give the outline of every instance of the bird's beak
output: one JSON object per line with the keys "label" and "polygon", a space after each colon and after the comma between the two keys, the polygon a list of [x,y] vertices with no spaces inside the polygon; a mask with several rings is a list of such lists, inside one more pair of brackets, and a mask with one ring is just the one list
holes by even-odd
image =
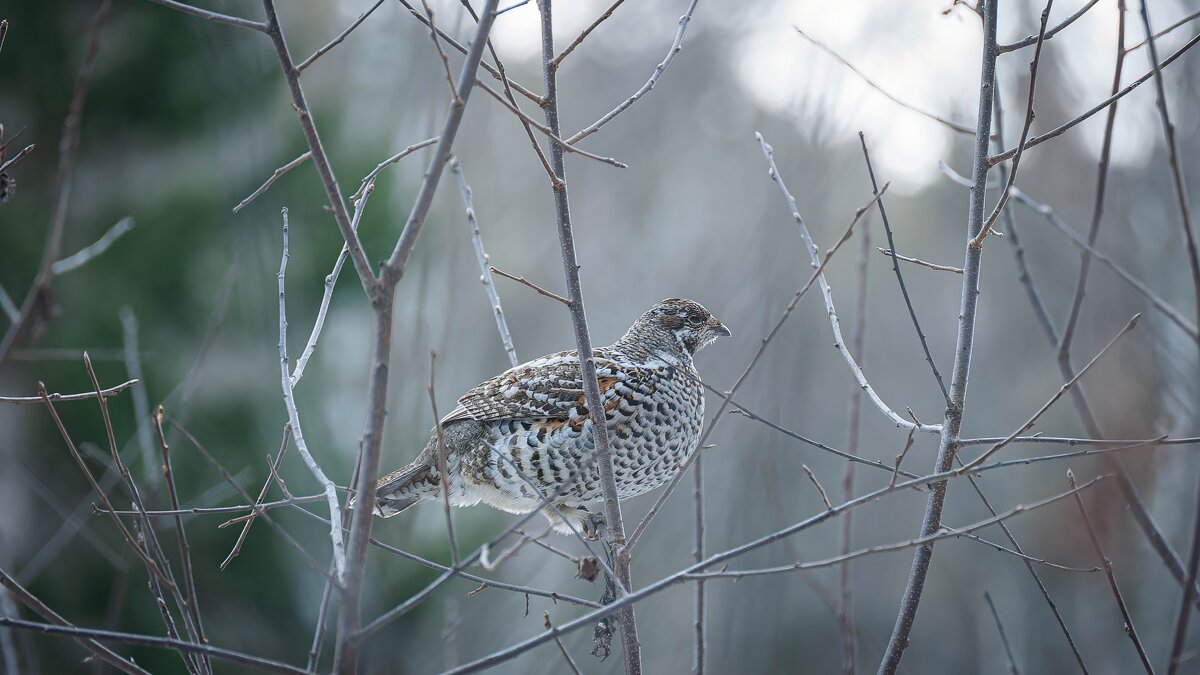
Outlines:
{"label": "bird's beak", "polygon": [[712,332],[717,335],[729,337],[731,334],[730,330],[722,323],[718,322],[713,328],[712,326]]}

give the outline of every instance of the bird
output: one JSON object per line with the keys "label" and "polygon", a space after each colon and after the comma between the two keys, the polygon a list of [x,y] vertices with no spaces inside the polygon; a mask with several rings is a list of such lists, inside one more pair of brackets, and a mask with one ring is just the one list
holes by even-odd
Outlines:
{"label": "bird", "polygon": [[[439,471],[439,428],[434,427],[425,446],[413,462],[377,480],[373,509],[375,516],[393,517],[421,501],[441,501],[443,481],[448,485],[448,503],[459,508],[482,503],[505,512],[523,514],[540,509],[555,531],[597,538],[604,500],[595,453],[594,422],[587,409],[577,349],[549,354],[514,367],[470,389],[458,401],[458,406],[438,422],[445,449],[446,480]],[[732,335],[729,329],[700,303],[687,299],[667,298],[650,307],[614,344],[592,350],[604,410],[618,496],[622,500],[650,491],[670,481],[698,446],[703,425],[705,401],[703,385],[692,360],[696,352],[719,338]]]}

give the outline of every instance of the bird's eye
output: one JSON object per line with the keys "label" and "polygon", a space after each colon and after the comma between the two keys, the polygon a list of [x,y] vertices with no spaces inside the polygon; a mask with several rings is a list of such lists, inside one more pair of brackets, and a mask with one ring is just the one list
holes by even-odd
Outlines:
{"label": "bird's eye", "polygon": [[688,323],[692,325],[701,325],[704,321],[703,317],[693,314],[688,317]]}

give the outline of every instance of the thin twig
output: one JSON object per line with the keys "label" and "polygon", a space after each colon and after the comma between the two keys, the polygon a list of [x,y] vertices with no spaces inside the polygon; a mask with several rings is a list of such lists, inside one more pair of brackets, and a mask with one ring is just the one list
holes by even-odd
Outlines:
{"label": "thin twig", "polygon": [[989,608],[997,628],[1001,642],[1006,655],[1008,670],[1011,675],[1020,675],[1011,646],[998,612],[991,597],[990,593],[984,591],[984,598]]}
{"label": "thin twig", "polygon": [[563,60],[581,44],[598,26],[609,18],[613,13],[625,0],[615,0],[597,19],[586,28],[566,47],[556,56],[550,62],[551,67],[557,69]]}
{"label": "thin twig", "polygon": [[[1159,68],[1147,72],[1132,82],[1115,94],[1107,98],[1080,115],[1060,125],[1049,131],[1031,138],[1023,145],[1026,150],[1059,136],[1080,123],[1084,121],[1126,95],[1153,77],[1159,71],[1172,63],[1195,45],[1200,42],[1200,34],[1197,34],[1159,64]],[[999,153],[990,157],[988,161],[989,167],[1011,158],[1017,153],[1017,147]]]}
{"label": "thin twig", "polygon": [[369,296],[374,292],[376,281],[360,239],[352,227],[338,183],[324,149],[300,82],[300,75],[289,52],[273,0],[262,0],[266,21],[264,30],[271,39],[282,72],[289,88],[293,107],[297,114],[313,161],[315,165],[336,223],[349,250],[350,256],[363,288]]}
{"label": "thin twig", "polygon": [[471,189],[467,183],[457,157],[452,157],[450,164],[451,171],[456,177],[472,236],[472,243],[481,272],[480,281],[484,288],[490,303],[504,349],[512,366],[517,367],[520,362],[517,355],[498,294],[495,288],[489,267],[490,258],[484,248],[482,237],[473,204]]}
{"label": "thin twig", "polygon": [[19,405],[23,404],[42,403],[46,400],[53,401],[75,401],[96,399],[97,396],[110,397],[134,386],[139,380],[130,380],[118,385],[104,389],[98,395],[95,391],[72,394],[64,394],[54,393],[43,396],[17,397],[0,396],[0,403],[7,403]]}
{"label": "thin twig", "polygon": [[826,509],[832,509],[832,504],[831,504],[827,493],[811,469],[807,464],[801,464],[802,468],[809,479],[817,489],[821,497],[823,503]]}
{"label": "thin twig", "polygon": [[[284,425],[281,445],[273,461],[268,457],[269,474],[255,501],[255,505],[261,508],[274,477],[290,443],[291,433],[290,423]],[[258,513],[252,511],[244,521],[242,529],[232,549],[225,559],[219,564],[218,569],[222,571],[240,554],[242,546]]]}
{"label": "thin twig", "polygon": [[[1097,239],[1102,221],[1111,153],[1112,141],[1118,104],[1114,102],[1109,108],[1106,117],[1105,128],[1099,163],[1098,175],[1091,222],[1088,232],[1087,241],[1089,247],[1094,247]],[[1092,257],[1086,249],[1081,255],[1081,261],[1071,305],[1058,346],[1058,360],[1070,367],[1070,352],[1086,289]],[[1125,53],[1125,0],[1118,0],[1118,28],[1116,56],[1111,90],[1114,94],[1119,91]]]}
{"label": "thin twig", "polygon": [[[983,7],[983,31],[976,130],[973,151],[973,170],[967,221],[964,269],[954,361],[951,373],[950,404],[945,410],[934,468],[935,473],[945,472],[951,468],[964,411],[970,366],[973,353],[982,256],[982,250],[969,244],[984,229],[984,217],[995,76],[998,53],[996,38],[998,7],[996,2],[986,2]],[[878,670],[879,675],[894,675],[907,648],[933,554],[933,546],[931,542],[918,548],[915,554],[892,633]],[[923,537],[939,532],[948,483],[944,481],[931,485],[920,532]]]}
{"label": "thin twig", "polygon": [[551,140],[553,145],[558,146],[569,152],[619,168],[628,168],[628,165],[612,158],[589,152],[575,146],[574,141],[564,140],[546,126],[539,123],[503,97],[491,87],[483,82],[477,80],[476,85],[489,94],[530,127],[536,129]]}
{"label": "thin twig", "polygon": [[[736,547],[709,556],[705,560],[666,576],[604,606],[554,628],[558,637],[593,624],[600,619],[694,577],[709,568],[816,526],[859,506],[877,501],[883,496],[911,488],[918,484],[941,482],[955,478],[952,472],[941,472],[870,492],[781,529]],[[555,636],[543,633],[447,671],[447,675],[459,675],[483,670],[508,661],[551,640]],[[1024,511],[1035,509],[1070,495],[1074,490],[1029,505],[1015,507]],[[980,527],[986,527],[996,520],[1009,517],[1016,514],[1009,512],[975,524]],[[1077,489],[1083,490],[1096,483],[1099,478]],[[954,536],[953,532],[941,531],[940,537]],[[839,555],[834,561],[842,562]]]}
{"label": "thin twig", "polygon": [[[1048,40],[1081,17],[1097,4],[1098,0],[1090,0],[1085,5],[1054,27],[1045,32],[1045,40]],[[1001,54],[1017,50],[1039,43],[1039,35],[1030,35],[1020,40],[1000,45],[999,48]]]}
{"label": "thin twig", "polygon": [[[368,413],[358,457],[354,489],[357,495],[370,495],[378,472],[386,417],[394,302],[397,285],[403,276],[452,149],[495,17],[497,0],[485,0],[477,27],[458,78],[455,101],[450,105],[435,149],[404,227],[389,258],[381,264],[379,282],[368,290],[374,316],[373,350],[367,398]],[[362,507],[351,514],[345,586],[339,611],[335,644],[333,670],[340,675],[351,675],[357,671],[361,642],[369,634],[361,629],[362,585],[373,518],[372,509]],[[403,606],[374,621],[371,625],[380,625],[403,613]],[[413,605],[422,599],[414,595]]]}
{"label": "thin twig", "polygon": [[107,250],[115,241],[133,228],[134,220],[130,217],[125,217],[120,220],[108,230],[95,242],[72,255],[57,261],[51,265],[51,273],[57,276],[80,268]]}
{"label": "thin twig", "polygon": [[[67,627],[74,627],[73,625],[22,586],[16,579],[0,568],[0,585],[9,591],[27,607],[47,621],[59,625]],[[80,637],[75,640],[95,654],[100,659],[121,671],[133,675],[150,675],[149,672],[95,640]]]}
{"label": "thin twig", "polygon": [[[850,238],[856,225],[867,211],[880,197],[875,196],[868,203],[857,209],[849,225],[835,244],[816,267],[804,285],[796,291],[779,319],[769,333],[764,337],[742,373],[729,391],[723,392],[716,390],[701,382],[707,388],[722,397],[722,402],[697,442],[697,447],[703,447],[722,419],[725,411],[732,406],[747,414],[751,414],[743,407],[733,403],[733,397],[753,372],[767,349],[815,281],[824,279],[823,271],[843,244]],[[694,453],[684,461],[651,508],[629,537],[629,547],[633,548],[679,484],[687,469],[698,455]],[[799,439],[849,459],[860,459],[796,435]],[[887,190],[886,184],[881,194]]]}
{"label": "thin twig", "polygon": [[[922,330],[897,261],[893,231],[890,225],[882,199],[880,199],[878,206],[881,219],[883,223],[891,252],[893,269],[904,300],[927,362],[947,405],[952,405],[942,377],[930,352],[925,334]],[[869,177],[872,185],[873,194],[879,195],[879,190],[866,142],[864,133],[860,131],[859,136]]]}
{"label": "thin twig", "polygon": [[361,14],[345,29],[325,45],[318,49],[311,55],[302,62],[296,66],[297,71],[301,73],[323,55],[338,45],[348,37],[348,35],[361,25],[376,9],[382,5],[385,0],[377,0],[377,2]]}
{"label": "thin twig", "polygon": [[[865,363],[865,350],[868,304],[869,251],[871,247],[871,233],[869,225],[864,227],[860,234],[860,247],[857,260],[857,279],[854,320],[851,341],[851,353],[860,364]],[[847,562],[839,567],[840,596],[837,612],[842,645],[842,675],[855,675],[856,639],[854,620],[851,567]],[[862,388],[852,387],[848,404],[847,454],[858,454],[861,434]],[[842,520],[840,553],[846,554],[851,550],[853,538],[853,513],[848,513]],[[850,499],[854,492],[856,462],[847,462],[843,472],[842,487],[842,499]]]}
{"label": "thin twig", "polygon": [[337,524],[340,507],[335,485],[325,474],[319,464],[310,453],[304,438],[294,397],[292,377],[289,368],[289,359],[287,355],[287,330],[285,280],[287,262],[289,258],[288,245],[288,212],[285,207],[282,211],[282,251],[280,268],[278,275],[279,319],[279,342],[278,346],[281,369],[281,384],[290,427],[298,452],[312,475],[323,487],[333,525],[330,530],[330,536],[337,579],[341,582],[345,579],[346,562],[344,545],[341,529]]}
{"label": "thin twig", "polygon": [[933,263],[916,258],[902,255],[895,253],[891,248],[876,247],[877,251],[886,256],[893,259],[926,267],[938,271],[952,272],[959,275],[963,274],[963,269],[961,268]]}
{"label": "thin twig", "polygon": [[286,173],[302,164],[313,157],[311,151],[307,151],[302,154],[281,167],[275,169],[270,177],[259,187],[252,193],[240,202],[232,209],[234,213],[237,213],[259,196],[267,191],[276,181]]}
{"label": "thin twig", "polygon": [[421,0],[426,15],[428,19],[429,31],[430,37],[442,63],[446,82],[450,92],[454,105],[461,105],[462,101],[460,100],[456,91],[448,57],[442,48],[438,38],[438,32],[436,26],[434,12],[426,0]]}
{"label": "thin twig", "polygon": [[[582,674],[577,664],[568,652],[559,637],[555,635],[554,640],[561,653],[566,661],[569,668],[574,675],[582,675]],[[549,611],[544,611],[544,628],[549,631],[553,631],[553,626],[550,620]]]}
{"label": "thin twig", "polygon": [[[799,212],[795,199],[788,190],[780,175],[774,160],[772,147],[767,143],[761,133],[756,132],[755,136],[768,163],[768,174],[781,190],[792,216],[798,227],[812,265],[817,271],[815,276],[821,290],[835,339],[834,345],[846,362],[859,385],[876,407],[898,427],[907,429],[916,427],[920,431],[928,433],[941,433],[941,425],[918,425],[903,418],[886,405],[867,381],[861,369],[846,347],[833,303],[831,291],[823,272],[818,248],[813,242],[803,218]],[[881,190],[872,201],[877,200],[885,192]]]}
{"label": "thin twig", "polygon": [[88,44],[82,63],[76,77],[58,148],[58,158],[52,194],[53,200],[50,224],[47,231],[42,257],[37,273],[20,307],[18,315],[0,340],[0,363],[4,362],[22,333],[33,320],[38,307],[42,304],[54,275],[51,267],[59,257],[70,199],[74,164],[79,145],[81,121],[102,32],[111,6],[111,0],[103,0],[97,7],[90,24]]}
{"label": "thin twig", "polygon": [[1082,368],[1069,380],[1062,385],[1019,429],[1003,440],[997,443],[977,458],[966,464],[958,471],[962,473],[966,473],[971,471],[1007,445],[1016,437],[1033,427],[1041,416],[1057,401],[1077,383],[1081,377],[1089,371],[1108,351],[1123,336],[1134,329],[1141,315],[1136,313],[1121,331],[1120,331]]}
{"label": "thin twig", "polygon": [[[604,531],[605,539],[611,553],[616,585],[625,595],[632,591],[630,559],[607,427],[605,408],[599,387],[577,263],[565,169],[564,146],[553,143],[550,154],[551,168],[557,181],[552,184],[557,229],[572,326],[576,343],[585,402],[591,422],[594,445],[591,460],[597,468],[599,483],[603,497]],[[542,55],[546,125],[555,136],[561,135],[557,75],[551,60],[555,57],[551,0],[540,0]],[[618,614],[626,675],[640,675],[642,671],[641,650],[633,605],[620,610]]]}
{"label": "thin twig", "polygon": [[1053,504],[1096,484],[1102,478],[1096,478],[1084,485],[1026,505],[1018,505],[1002,513],[959,528],[941,528],[938,532],[901,542],[862,548],[845,555],[840,555],[825,559],[808,562],[796,562],[785,565],[754,569],[691,573],[684,575],[688,578],[715,578],[738,579],[787,573],[795,571],[822,568],[839,564],[845,561],[885,552],[892,552],[921,546],[944,539],[955,538],[998,523],[1017,515]]}
{"label": "thin twig", "polygon": [[794,24],[792,28],[803,38],[836,60],[870,87],[898,105],[946,127],[958,133],[973,135],[976,130],[965,125],[957,123],[942,116],[914,105],[894,95],[870,78],[835,50],[810,35]]}
{"label": "thin twig", "polygon": [[[280,536],[312,570],[326,579],[336,578],[309,554],[306,548],[301,545],[267,513],[266,507],[272,506],[268,503],[260,507],[254,503],[254,500],[220,462],[219,463],[200,441],[176,419],[168,418],[168,422],[205,460],[235,491],[246,504],[238,509],[250,509]],[[299,503],[304,498],[296,498],[288,501]]]}
{"label": "thin twig", "polygon": [[490,271],[503,277],[517,282],[530,288],[539,294],[557,301],[569,307],[570,301],[559,295],[545,289],[522,277],[509,274],[493,266],[488,266]]}
{"label": "thin twig", "polygon": [[1020,166],[1020,162],[1027,146],[1029,135],[1035,115],[1034,107],[1038,69],[1047,29],[1049,15],[1054,0],[1048,0],[1041,15],[1040,26],[1034,53],[1029,65],[1029,78],[1028,95],[1025,119],[1019,141],[1009,169],[1007,179],[996,204],[986,220],[982,229],[971,241],[971,245],[976,248],[982,247],[984,240],[993,232],[992,227],[1003,211],[1011,194]]}
{"label": "thin twig", "polygon": [[380,163],[363,178],[359,188],[350,198],[355,204],[364,198],[380,172],[389,166],[398,162],[405,157],[414,152],[437,142],[440,138],[435,136],[411,145]]}
{"label": "thin twig", "polygon": [[[1147,673],[1153,675],[1154,671],[1143,646],[1138,636],[1130,614],[1116,581],[1111,562],[1105,554],[1082,499],[1077,492],[1074,497],[1097,557],[1103,568],[1113,594],[1124,621],[1124,629],[1127,635],[1134,645],[1140,660]],[[1067,474],[1068,481],[1074,489],[1076,482],[1073,473],[1068,469]],[[1183,604],[1184,613],[1190,614],[1189,608],[1190,602],[1186,597]]]}
{"label": "thin twig", "polygon": [[[1200,10],[1182,18],[1165,28],[1153,34],[1153,38],[1157,40],[1163,36],[1190,22],[1200,18]],[[1123,50],[1127,54],[1148,44],[1149,37]]]}
{"label": "thin twig", "polygon": [[[175,528],[184,583],[187,594],[185,598],[186,603],[182,611],[190,613],[193,629],[191,637],[198,642],[207,644],[208,640],[205,636],[193,571],[190,547],[182,517],[175,515]],[[172,509],[179,509],[179,500],[173,473],[169,447],[162,429],[163,407],[160,405],[153,416],[154,425],[162,455],[162,469],[167,485]],[[212,667],[206,655],[200,655],[203,672],[212,673]]]}
{"label": "thin twig", "polygon": [[[542,104],[542,98],[538,95],[519,83],[509,78],[498,68],[481,60],[478,66],[485,69],[495,79],[499,81],[505,81],[511,88],[539,106]],[[448,44],[459,52],[465,55],[469,52],[467,47],[458,42],[451,36],[438,28],[435,32]],[[429,28],[431,23],[422,13],[418,11],[406,0],[397,1],[408,10],[412,16]],[[495,12],[497,16],[503,12]]]}
{"label": "thin twig", "polygon": [[684,36],[691,19],[698,0],[690,0],[685,12],[678,21],[678,29],[674,40],[664,59],[656,66],[650,77],[642,87],[608,113],[592,124],[578,132],[566,140],[566,144],[573,144],[593,134],[627,109],[651,91],[659,79],[682,49]]}
{"label": "thin twig", "polygon": [[46,634],[115,642],[126,644],[167,649],[183,653],[203,655],[251,667],[262,671],[289,674],[310,675],[306,670],[275,661],[225,649],[208,644],[178,639],[103,630],[81,628],[72,626],[48,624],[0,617],[0,625]]}
{"label": "thin twig", "polygon": [[449,473],[447,463],[447,451],[444,433],[436,402],[435,384],[436,364],[436,351],[430,350],[430,374],[427,389],[436,429],[438,453],[437,462],[440,479],[444,514],[452,559],[453,564],[457,566],[460,558],[450,505],[450,490]]}
{"label": "thin twig", "polygon": [[227,15],[199,8],[174,0],[148,0],[151,2],[186,14],[217,23],[264,32],[268,29],[267,24],[255,21]]}

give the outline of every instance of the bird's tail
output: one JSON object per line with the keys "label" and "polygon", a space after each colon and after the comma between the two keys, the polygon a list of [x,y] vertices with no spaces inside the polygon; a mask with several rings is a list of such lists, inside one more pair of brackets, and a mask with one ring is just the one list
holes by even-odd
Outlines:
{"label": "bird's tail", "polygon": [[[436,481],[433,476],[432,467],[422,462],[415,462],[383,477],[377,481],[373,503],[373,511],[375,515],[386,518],[396,515],[436,491]],[[353,500],[349,508],[354,508]]]}

